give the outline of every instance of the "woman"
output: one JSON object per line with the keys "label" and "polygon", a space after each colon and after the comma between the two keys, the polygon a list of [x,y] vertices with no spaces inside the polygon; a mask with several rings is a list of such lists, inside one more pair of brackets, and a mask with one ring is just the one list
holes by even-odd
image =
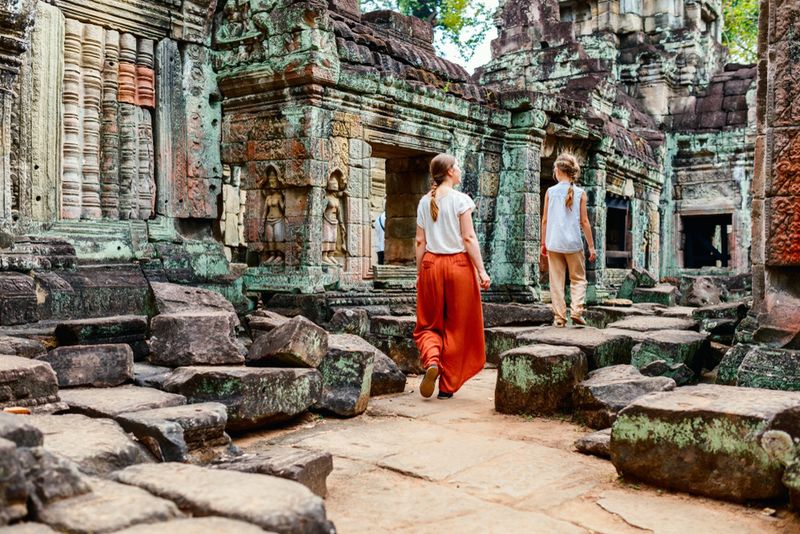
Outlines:
{"label": "woman", "polygon": [[421,396],[431,397],[438,377],[440,399],[450,398],[470,378],[479,372],[485,366],[485,348],[480,288],[488,290],[491,281],[484,267],[471,216],[475,205],[470,197],[454,189],[461,181],[461,171],[454,157],[447,154],[439,154],[430,162],[430,173],[433,180],[431,191],[420,200],[417,211],[416,248],[417,272],[417,320],[414,336],[425,372],[420,388]]}
{"label": "woman", "polygon": [[554,173],[558,184],[549,188],[545,195],[541,228],[542,255],[547,255],[551,300],[554,317],[554,327],[566,327],[565,276],[568,270],[570,282],[571,309],[570,313],[573,325],[586,325],[583,315],[586,288],[585,263],[581,233],[582,228],[589,248],[589,262],[595,262],[596,254],[587,211],[586,196],[583,189],[575,185],[580,175],[580,167],[576,158],[571,154],[564,152],[557,157],[554,166]]}

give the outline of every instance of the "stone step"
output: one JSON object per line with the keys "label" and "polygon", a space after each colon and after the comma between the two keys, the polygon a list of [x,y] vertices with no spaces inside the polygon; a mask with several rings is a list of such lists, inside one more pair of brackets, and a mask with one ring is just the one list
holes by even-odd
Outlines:
{"label": "stone step", "polygon": [[350,334],[329,334],[327,352],[318,367],[322,377],[322,391],[320,400],[315,404],[313,409],[343,417],[353,417],[366,411],[370,396],[371,383],[374,366],[374,356],[376,349],[360,337]]}
{"label": "stone step", "polygon": [[97,345],[79,345],[59,347],[38,358],[39,361],[47,362],[56,373],[59,387],[74,387],[78,386],[109,387],[118,386],[133,379],[133,372],[134,356],[131,347],[126,344],[99,344]]}
{"label": "stone step", "polygon": [[306,411],[320,399],[322,387],[322,377],[316,369],[229,367],[183,367],[175,370],[163,384],[164,390],[184,396],[191,402],[219,402],[227,406],[228,414],[227,430],[241,430],[254,428],[270,423],[285,421]]}
{"label": "stone step", "polygon": [[23,407],[28,408],[34,413],[50,413],[66,409],[66,405],[59,399],[58,382],[56,374],[48,363],[17,356],[0,355],[0,409],[10,407]]}
{"label": "stone step", "polygon": [[179,503],[182,509],[196,516],[218,516],[241,520],[255,524],[268,531],[279,533],[331,533],[335,531],[333,525],[327,520],[323,500],[301,484],[269,475],[245,473],[219,469],[211,469],[186,464],[169,463],[165,464],[132,466],[114,474],[114,479],[122,483],[140,487],[155,495]]}
{"label": "stone step", "polygon": [[800,393],[704,384],[640,397],[620,412],[612,428],[611,450],[612,460],[619,473],[627,479],[645,482],[659,487],[739,502],[780,498],[787,493],[781,481],[785,468],[764,436],[769,430],[786,432],[790,450],[793,439],[800,439]]}
{"label": "stone step", "polygon": [[542,344],[577,347],[587,355],[589,370],[617,364],[625,364],[630,362],[630,352],[633,344],[631,338],[617,334],[610,334],[602,330],[590,327],[574,328],[542,327],[517,336],[519,345]]}
{"label": "stone step", "polygon": [[83,414],[92,417],[105,417],[112,418],[119,414],[186,404],[186,400],[184,396],[166,392],[151,388],[147,388],[129,385],[112,388],[73,388],[61,390],[62,400],[69,405],[70,412]]}
{"label": "stone step", "polygon": [[569,409],[572,403],[572,393],[575,387],[585,376],[588,370],[588,363],[585,355],[578,347],[537,345],[519,347],[503,353],[500,357],[494,398],[496,411],[509,414],[546,415]]}
{"label": "stone step", "polygon": [[608,324],[609,328],[633,330],[639,331],[668,330],[698,330],[698,322],[690,319],[658,316],[654,317],[646,316],[635,316]]}

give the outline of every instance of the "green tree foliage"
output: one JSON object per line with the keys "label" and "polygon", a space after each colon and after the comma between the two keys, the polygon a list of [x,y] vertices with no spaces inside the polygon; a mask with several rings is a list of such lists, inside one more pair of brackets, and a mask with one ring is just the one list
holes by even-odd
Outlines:
{"label": "green tree foliage", "polygon": [[436,31],[436,45],[440,52],[443,44],[448,43],[455,45],[463,59],[467,61],[471,58],[477,46],[484,38],[492,26],[492,12],[484,6],[480,0],[361,0],[362,11],[366,12],[376,10],[388,9],[426,20],[432,23]]}
{"label": "green tree foliage", "polygon": [[727,46],[733,60],[745,63],[754,63],[757,58],[757,49],[759,4],[758,0],[723,0],[723,44]]}

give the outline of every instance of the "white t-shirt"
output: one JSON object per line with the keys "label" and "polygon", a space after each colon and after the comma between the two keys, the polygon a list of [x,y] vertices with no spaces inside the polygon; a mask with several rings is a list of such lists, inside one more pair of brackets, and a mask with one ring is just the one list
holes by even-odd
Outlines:
{"label": "white t-shirt", "polygon": [[439,208],[439,214],[436,221],[432,219],[430,208],[431,197],[429,193],[422,197],[418,205],[417,214],[417,225],[425,231],[426,243],[426,251],[436,254],[456,254],[466,251],[461,234],[459,216],[471,209],[475,209],[475,204],[469,196],[456,190],[450,190],[445,196],[437,196],[437,204]]}
{"label": "white t-shirt", "polygon": [[574,192],[572,209],[568,209],[565,205],[566,198],[569,190],[569,182],[562,182],[549,188],[547,192],[548,198],[548,203],[546,237],[546,248],[554,252],[565,253],[579,252],[583,250],[583,244],[580,225],[580,203],[584,190],[573,184]]}
{"label": "white t-shirt", "polygon": [[382,212],[377,218],[375,222],[376,238],[376,251],[385,251],[385,227],[386,221],[385,212]]}

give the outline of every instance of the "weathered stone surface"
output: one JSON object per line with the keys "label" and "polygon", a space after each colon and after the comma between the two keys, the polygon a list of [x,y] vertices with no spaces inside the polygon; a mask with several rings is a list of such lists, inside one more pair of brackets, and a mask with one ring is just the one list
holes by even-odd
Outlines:
{"label": "weathered stone surface", "polygon": [[78,345],[101,344],[132,343],[138,342],[146,339],[148,334],[148,323],[147,316],[127,315],[87,319],[83,319],[60,322],[56,327],[55,334],[59,345]]}
{"label": "weathered stone surface", "polygon": [[155,495],[175,501],[186,511],[198,516],[213,515],[243,520],[258,525],[266,530],[282,533],[312,534],[334,532],[333,526],[326,518],[323,501],[302,484],[267,475],[204,468],[191,465],[172,463],[172,464],[132,466],[115,474],[114,478],[123,483],[140,487]]}
{"label": "weathered stone surface", "polygon": [[323,387],[320,400],[314,405],[315,409],[331,413],[344,417],[352,417],[365,411],[369,402],[374,361],[375,348],[360,337],[350,334],[330,334],[328,342],[328,350],[318,368],[321,374]]}
{"label": "weathered stone surface", "polygon": [[47,350],[43,343],[37,340],[20,337],[0,335],[0,355],[7,355],[18,356],[28,358],[34,358],[46,354]]}
{"label": "weathered stone surface", "polygon": [[12,521],[22,520],[27,514],[28,488],[18,451],[16,444],[0,437],[0,472],[2,476],[0,480],[0,526],[7,524]]}
{"label": "weathered stone surface", "polygon": [[680,304],[690,306],[702,306],[715,305],[720,303],[727,298],[727,292],[724,286],[716,282],[714,278],[706,276],[686,276],[681,279],[680,285],[681,295]]}
{"label": "weathered stone surface", "polygon": [[610,458],[611,428],[606,428],[583,436],[577,439],[574,444],[577,451],[585,454],[597,456],[603,458]]}
{"label": "weathered stone surface", "polygon": [[671,378],[643,376],[635,367],[628,365],[616,365],[595,370],[588,374],[587,379],[578,384],[573,394],[573,403],[576,417],[592,428],[600,429],[609,427],[615,420],[619,411],[638,398],[652,392],[670,391],[675,388],[675,383]]}
{"label": "weathered stone surface", "polygon": [[375,396],[396,393],[402,393],[405,389],[407,378],[394,361],[381,351],[376,348],[373,355],[374,361],[371,385],[370,395]]}
{"label": "weathered stone surface", "polygon": [[680,298],[680,293],[676,287],[668,284],[660,284],[653,287],[639,287],[633,290],[631,299],[635,302],[644,302],[661,304],[667,306],[673,306],[677,304]]}
{"label": "weathered stone surface", "polygon": [[172,367],[192,365],[220,365],[244,363],[243,348],[235,338],[235,329],[238,324],[238,319],[235,312],[193,311],[189,312],[164,314],[154,317],[151,322],[150,363]]}
{"label": "weathered stone surface", "polygon": [[644,331],[629,330],[617,328],[606,328],[602,331],[611,335],[620,335],[629,337],[632,341],[632,345],[634,345],[643,342],[647,336],[648,332]]}
{"label": "weathered stone surface", "polygon": [[90,483],[92,491],[83,495],[55,502],[38,511],[37,519],[60,531],[79,533],[113,532],[136,524],[163,521],[182,516],[177,506],[171,501],[154,496],[139,488],[102,479],[92,479]]}
{"label": "weathered stone surface", "polygon": [[658,330],[697,330],[698,324],[695,320],[669,317],[655,317],[643,316],[641,317],[632,317],[609,324],[609,328],[623,329],[640,331],[644,332]]}
{"label": "weathered stone surface", "polygon": [[124,413],[175,406],[186,404],[186,397],[151,388],[147,388],[129,385],[112,388],[74,388],[62,390],[63,401],[67,403],[71,412],[78,413],[92,417],[112,417]]}
{"label": "weathered stone surface", "polygon": [[762,437],[767,430],[782,430],[796,438],[800,422],[800,393],[704,384],[641,397],[620,412],[612,430],[611,451],[612,461],[619,472],[628,479],[639,480],[660,487],[734,501],[744,501],[777,498],[786,494],[781,480],[785,467],[763,447]]}
{"label": "weathered stone surface", "polygon": [[645,339],[632,349],[632,355],[631,364],[640,369],[653,361],[662,360],[670,364],[685,364],[699,374],[702,368],[704,352],[708,344],[707,335],[688,330],[654,330],[647,333]]}
{"label": "weathered stone surface", "polygon": [[370,326],[370,319],[366,310],[362,309],[339,309],[334,312],[329,324],[329,330],[331,333],[350,334],[365,337],[368,335]]}
{"label": "weathered stone surface", "polygon": [[254,338],[262,332],[268,332],[290,320],[289,318],[274,312],[264,309],[260,309],[247,316],[248,321],[248,325],[252,333]]}
{"label": "weathered stone surface", "polygon": [[681,363],[672,363],[665,360],[654,360],[640,368],[640,372],[645,376],[670,378],[674,380],[677,386],[682,386],[691,383],[695,378],[695,372],[685,364]]}
{"label": "weathered stone surface", "polygon": [[318,371],[311,369],[292,369],[225,367],[184,367],[176,370],[163,384],[165,390],[183,395],[193,403],[210,401],[225,404],[228,410],[227,428],[233,430],[253,428],[269,423],[286,420],[305,411],[320,399],[322,388],[322,378]]}
{"label": "weathered stone surface", "polygon": [[405,315],[403,316],[375,316],[371,318],[370,333],[372,335],[391,337],[412,338],[416,323],[416,317],[412,315]]}
{"label": "weathered stone surface", "polygon": [[59,347],[38,358],[41,361],[47,362],[57,374],[59,387],[89,386],[98,387],[111,387],[120,385],[133,379],[133,350],[127,344],[102,344],[100,345],[82,345]]}
{"label": "weathered stone surface", "polygon": [[134,384],[138,386],[159,389],[163,389],[162,384],[173,371],[173,369],[169,367],[157,366],[139,362],[135,362],[133,368],[134,380]]}
{"label": "weathered stone surface", "polygon": [[736,385],[738,370],[742,362],[749,351],[755,349],[755,346],[747,344],[737,344],[730,348],[722,359],[717,369],[716,383],[720,385]]}
{"label": "weathered stone surface", "polygon": [[389,357],[403,373],[410,374],[420,374],[424,372],[420,361],[419,352],[413,338],[387,337],[370,335],[368,341]]}
{"label": "weathered stone surface", "polygon": [[496,410],[501,413],[541,415],[551,414],[571,407],[573,389],[585,376],[588,371],[586,355],[577,347],[561,346],[552,346],[540,344],[513,349],[501,354],[494,397]]}
{"label": "weathered stone surface", "polygon": [[553,314],[552,310],[549,306],[537,305],[528,305],[512,303],[491,303],[483,302],[483,307],[484,327],[487,328],[505,326],[531,326],[549,324],[553,322]]}
{"label": "weathered stone surface", "polygon": [[0,325],[13,325],[39,321],[37,298],[33,278],[23,274],[10,272],[0,272]]}
{"label": "weathered stone surface", "polygon": [[59,401],[58,390],[58,383],[56,375],[48,363],[17,356],[6,356],[0,355],[0,408],[19,406],[29,408],[34,412],[48,413],[66,407]]}
{"label": "weathered stone surface", "polygon": [[182,285],[162,282],[151,282],[150,286],[155,300],[155,304],[158,314],[167,314],[202,311],[211,312],[223,312],[236,313],[233,305],[221,294],[210,290]]}
{"label": "weathered stone surface", "polygon": [[744,318],[747,314],[749,308],[746,302],[738,301],[700,307],[693,310],[692,314],[692,318],[702,324],[707,320],[720,319],[730,319],[738,321]]}
{"label": "weathered stone surface", "polygon": [[[537,331],[538,327],[526,326],[503,326],[484,329],[484,333],[486,348],[486,359],[488,363],[498,365],[500,360],[500,355],[509,350],[519,347],[521,344],[518,339],[519,335],[524,333]],[[417,354],[417,360],[420,360]]]}
{"label": "weathered stone surface", "polygon": [[327,495],[326,479],[333,469],[333,458],[331,454],[326,452],[311,451],[290,447],[273,446],[265,450],[241,455],[214,463],[212,467],[252,473],[258,473],[275,476],[301,483],[307,487],[317,495],[323,498]]}
{"label": "weathered stone surface", "polygon": [[252,524],[241,521],[217,517],[197,517],[195,518],[178,519],[172,521],[139,525],[119,531],[119,534],[263,534],[264,530]]}
{"label": "weathered stone surface", "polygon": [[539,343],[563,346],[573,346],[577,347],[586,354],[590,369],[630,362],[630,351],[633,341],[627,336],[615,334],[609,334],[604,331],[589,327],[583,328],[568,328],[542,327],[518,336],[518,345],[538,344]]}
{"label": "weathered stone surface", "polygon": [[0,412],[0,438],[13,442],[16,446],[29,448],[41,446],[43,440],[43,436],[40,430],[34,426],[28,423],[26,418]]}
{"label": "weathered stone surface", "polygon": [[631,299],[634,291],[637,288],[651,288],[655,286],[657,282],[656,278],[646,270],[637,267],[632,269],[626,276],[621,285],[617,293],[617,298],[624,299]]}
{"label": "weathered stone surface", "polygon": [[132,434],[147,447],[156,458],[162,461],[189,462],[189,452],[203,448],[229,445],[230,439],[224,432],[227,421],[227,409],[222,403],[207,402],[119,414],[114,418],[124,430]]}
{"label": "weathered stone surface", "polygon": [[328,349],[328,333],[304,317],[297,316],[256,339],[248,352],[247,359],[248,364],[263,365],[278,365],[316,368],[320,364]]}
{"label": "weathered stone surface", "polygon": [[85,494],[91,491],[87,477],[80,472],[76,464],[41,447],[16,449],[28,486],[28,505],[30,517],[35,518],[40,510],[57,501]]}
{"label": "weathered stone surface", "polygon": [[608,324],[631,316],[644,315],[653,315],[654,311],[633,307],[605,306],[593,306],[585,309],[583,317],[589,325],[598,328],[606,328]]}
{"label": "weathered stone surface", "polygon": [[762,388],[777,390],[800,391],[800,350],[779,349],[757,346],[746,352],[736,374],[736,385],[744,387]]}
{"label": "weathered stone surface", "polygon": [[696,308],[687,306],[673,306],[664,308],[657,312],[657,314],[666,317],[691,318]]}
{"label": "weathered stone surface", "polygon": [[131,439],[116,422],[106,419],[94,419],[75,414],[65,415],[40,415],[28,417],[29,423],[45,435],[44,449],[58,456],[74,462],[82,472],[91,475],[104,476],[116,470],[135,464],[153,462],[152,457],[142,446]]}

